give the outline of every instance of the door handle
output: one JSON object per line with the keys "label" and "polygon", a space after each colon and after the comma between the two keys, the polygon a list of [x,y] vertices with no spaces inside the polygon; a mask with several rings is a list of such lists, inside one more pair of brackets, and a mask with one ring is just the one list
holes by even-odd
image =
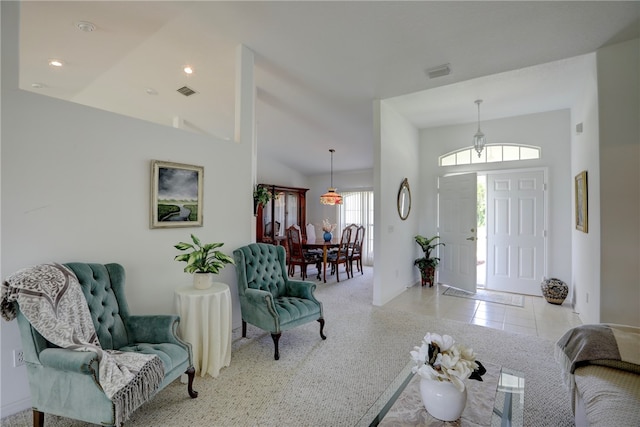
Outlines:
{"label": "door handle", "polygon": [[472,237],[465,238],[467,239],[465,240],[474,241],[476,240],[476,238],[472,236]]}

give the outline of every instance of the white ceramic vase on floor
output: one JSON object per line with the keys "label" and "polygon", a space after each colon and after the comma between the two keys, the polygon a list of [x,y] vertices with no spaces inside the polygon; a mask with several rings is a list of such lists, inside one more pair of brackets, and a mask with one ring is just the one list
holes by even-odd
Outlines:
{"label": "white ceramic vase on floor", "polygon": [[439,381],[420,378],[420,390],[423,403],[426,409],[433,417],[443,421],[455,421],[460,417],[465,408],[467,397],[467,392],[466,388],[461,393],[451,382],[445,381]]}

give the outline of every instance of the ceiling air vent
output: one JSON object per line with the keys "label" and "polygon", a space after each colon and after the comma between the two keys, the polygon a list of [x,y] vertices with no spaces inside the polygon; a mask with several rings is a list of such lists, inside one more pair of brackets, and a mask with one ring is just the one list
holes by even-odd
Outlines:
{"label": "ceiling air vent", "polygon": [[451,68],[450,64],[444,64],[442,65],[425,70],[425,71],[427,75],[430,79],[436,78],[448,75],[451,73]]}
{"label": "ceiling air vent", "polygon": [[197,92],[190,88],[186,86],[184,86],[176,90],[178,91],[178,92],[187,97],[197,93]]}

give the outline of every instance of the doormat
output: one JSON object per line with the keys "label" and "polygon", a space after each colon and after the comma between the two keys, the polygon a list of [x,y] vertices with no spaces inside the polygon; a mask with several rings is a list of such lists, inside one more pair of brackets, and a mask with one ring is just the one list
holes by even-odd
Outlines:
{"label": "doormat", "polygon": [[486,290],[479,288],[475,294],[451,287],[449,287],[442,293],[445,295],[465,298],[500,304],[520,307],[524,307],[524,295],[512,294]]}

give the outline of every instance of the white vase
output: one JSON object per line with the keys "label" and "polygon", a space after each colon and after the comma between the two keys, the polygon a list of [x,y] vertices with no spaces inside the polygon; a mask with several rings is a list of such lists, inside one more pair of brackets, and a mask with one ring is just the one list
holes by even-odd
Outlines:
{"label": "white vase", "polygon": [[213,280],[212,282],[213,275],[209,273],[194,273],[193,276],[194,280],[193,284],[196,289],[201,289],[201,290],[210,288],[212,286]]}
{"label": "white vase", "polygon": [[459,419],[465,407],[467,398],[467,392],[466,387],[461,393],[450,381],[439,381],[420,378],[420,390],[423,403],[426,409],[433,417],[443,421],[454,421]]}

